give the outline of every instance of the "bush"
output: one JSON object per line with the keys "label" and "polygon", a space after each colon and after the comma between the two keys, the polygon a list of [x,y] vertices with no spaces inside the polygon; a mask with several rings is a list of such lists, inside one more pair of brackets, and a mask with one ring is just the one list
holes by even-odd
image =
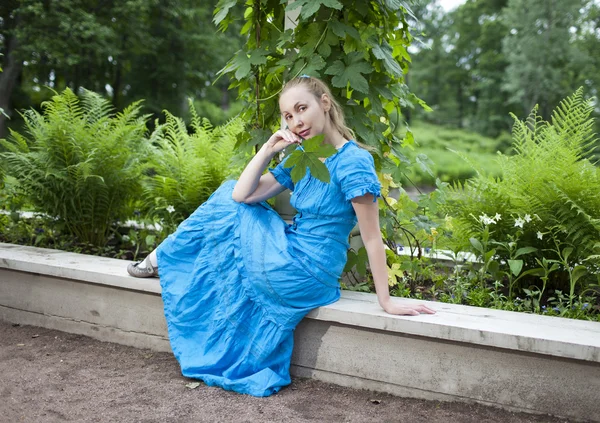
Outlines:
{"label": "bush", "polygon": [[50,101],[42,103],[43,115],[34,110],[27,110],[23,114],[27,135],[11,130],[8,140],[0,140],[7,151],[2,156],[6,173],[18,181],[17,192],[38,211],[57,219],[57,224],[63,227],[63,231],[74,236],[81,242],[101,246],[106,244],[113,223],[128,216],[130,198],[138,198],[141,190],[139,152],[144,147],[145,117],[140,115],[139,102],[129,106],[121,113],[114,113],[111,103],[91,91],[83,91],[81,102],[71,90],[67,89],[62,93],[54,95]]}

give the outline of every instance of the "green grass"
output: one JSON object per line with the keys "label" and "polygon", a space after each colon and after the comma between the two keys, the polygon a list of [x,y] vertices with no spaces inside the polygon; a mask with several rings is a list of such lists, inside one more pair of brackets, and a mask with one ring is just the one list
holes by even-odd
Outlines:
{"label": "green grass", "polygon": [[[435,179],[438,178],[445,182],[463,181],[476,175],[475,167],[488,174],[495,176],[500,174],[500,169],[497,160],[497,150],[505,150],[506,146],[504,139],[506,135],[497,139],[489,138],[473,132],[457,129],[449,129],[444,127],[422,122],[415,122],[410,127],[414,135],[416,145],[414,149],[404,148],[405,153],[413,162],[418,154],[425,154],[434,163],[430,166],[434,176],[430,175],[421,169],[417,163],[406,171],[406,175],[418,186],[435,185]],[[401,129],[398,134],[403,138],[405,129]],[[408,179],[402,182],[409,183]],[[455,150],[457,154],[449,150]]]}

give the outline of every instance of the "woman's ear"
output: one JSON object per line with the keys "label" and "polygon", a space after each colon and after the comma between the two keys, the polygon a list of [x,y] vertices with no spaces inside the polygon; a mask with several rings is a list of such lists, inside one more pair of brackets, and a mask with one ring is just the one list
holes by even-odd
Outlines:
{"label": "woman's ear", "polygon": [[331,101],[328,95],[324,93],[321,97],[321,104],[325,112],[329,112],[329,111],[331,107]]}

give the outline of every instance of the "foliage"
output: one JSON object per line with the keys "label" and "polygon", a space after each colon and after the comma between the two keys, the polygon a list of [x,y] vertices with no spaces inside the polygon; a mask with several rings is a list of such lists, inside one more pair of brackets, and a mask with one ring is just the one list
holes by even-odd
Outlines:
{"label": "foliage", "polygon": [[[498,176],[500,172],[500,167],[496,159],[498,150],[502,152],[505,147],[500,139],[492,139],[470,131],[449,128],[419,121],[415,121],[410,127],[415,137],[415,147],[406,150],[406,156],[419,164],[426,156],[431,163],[426,167],[415,166],[407,170],[401,181],[405,186],[412,184],[419,186],[434,186],[437,178],[444,182],[463,181],[476,175],[476,170],[468,163],[477,163],[478,167],[485,169],[491,176]],[[459,156],[468,157],[468,162],[464,160]]]}
{"label": "foliage", "polygon": [[165,111],[166,123],[158,125],[150,137],[149,161],[146,165],[146,177],[143,183],[143,211],[154,219],[161,219],[175,225],[187,217],[214,192],[228,176],[237,173],[241,170],[229,166],[233,154],[236,138],[243,128],[239,117],[222,126],[213,127],[207,119],[202,119],[198,116],[192,103],[190,101],[191,125],[192,132],[189,133],[184,121]]}
{"label": "foliage", "polygon": [[[592,102],[584,100],[581,88],[572,96],[564,100],[554,112],[552,122],[542,121],[535,108],[527,120],[521,122],[514,116],[513,140],[514,156],[500,156],[501,178],[488,177],[482,173],[463,184],[456,184],[448,190],[446,201],[440,209],[451,216],[454,242],[470,248],[484,263],[489,259],[497,262],[494,270],[487,273],[497,280],[506,280],[509,284],[509,295],[516,289],[522,290],[535,281],[532,276],[545,276],[544,287],[547,283],[555,289],[569,292],[570,301],[575,300],[575,285],[579,286],[581,293],[598,273],[598,261],[600,250],[600,200],[597,194],[600,189],[600,172],[589,160],[595,140],[593,135]],[[544,269],[552,269],[552,275],[546,274]],[[548,263],[558,263],[558,268],[553,268]]]}
{"label": "foliage", "polygon": [[[598,96],[600,68],[600,61],[596,53],[600,48],[598,29],[600,25],[600,6],[592,0],[580,0],[568,2],[537,0],[533,1],[515,0],[470,0],[448,13],[444,12],[438,0],[426,0],[412,8],[418,20],[414,23],[415,33],[422,33],[413,44],[417,51],[410,51],[413,62],[408,77],[410,89],[418,94],[435,110],[427,115],[415,110],[415,117],[434,123],[473,130],[485,135],[495,137],[511,128],[509,112],[528,113],[537,102],[542,118],[549,119],[551,110],[558,105],[559,100],[576,90],[578,86],[584,86],[586,96]],[[593,114],[598,117],[599,109]]]}
{"label": "foliage", "polygon": [[[401,152],[402,142],[393,131],[397,123],[390,121],[390,115],[415,103],[427,107],[422,101],[408,91],[404,78],[410,59],[407,50],[412,40],[406,17],[412,12],[404,2],[379,0],[367,3],[359,0],[342,0],[338,1],[304,0],[285,3],[273,0],[220,0],[215,11],[215,21],[223,31],[235,18],[232,7],[243,3],[246,7],[242,32],[248,38],[244,49],[237,52],[221,73],[232,78],[231,88],[238,88],[239,95],[249,106],[243,116],[250,129],[241,134],[239,145],[243,154],[247,154],[252,148],[265,142],[270,134],[281,125],[277,99],[285,81],[303,74],[319,77],[331,87],[335,98],[340,100],[346,116],[359,140],[374,148],[377,168],[398,174],[399,159],[406,159]],[[285,22],[287,12],[292,16],[299,13],[296,27],[292,29]]]}
{"label": "foliage", "polygon": [[144,147],[145,117],[139,115],[140,103],[134,103],[115,115],[109,102],[93,92],[83,91],[81,102],[71,90],[67,89],[63,93],[54,95],[51,101],[42,104],[43,114],[33,110],[25,111],[22,116],[26,124],[27,136],[12,130],[8,140],[0,140],[2,145],[9,151],[1,155],[6,165],[6,172],[18,180],[18,191],[38,211],[55,218],[66,234],[74,236],[81,242],[102,246],[107,242],[112,223],[128,216],[130,199],[140,195],[140,164],[136,152]]}
{"label": "foliage", "polygon": [[571,72],[565,73],[563,69],[571,66],[577,53],[577,47],[572,41],[570,34],[571,28],[578,26],[577,18],[587,0],[576,0],[565,2],[554,0],[509,0],[506,8],[503,13],[503,19],[510,24],[512,30],[503,40],[503,51],[509,64],[505,72],[504,88],[511,96],[513,101],[522,107],[521,111],[526,113],[539,103],[539,114],[544,118],[549,118],[552,108],[556,105],[574,89]]}
{"label": "foliage", "polygon": [[[101,8],[96,0],[6,0],[0,6],[0,52],[5,54],[5,63],[14,62],[20,71],[0,73],[0,98],[6,95],[7,111],[32,107],[49,98],[49,94],[44,85],[61,92],[67,86],[77,93],[81,86],[110,97],[114,106],[119,110],[134,101],[144,98],[143,110],[158,115],[165,108],[179,115],[184,111],[186,96],[227,107],[229,100],[226,81],[212,85],[217,73],[242,42],[234,24],[228,33],[216,33],[210,22],[216,0],[198,2],[193,0],[129,0],[102,2]],[[2,87],[14,84],[14,89],[4,93]],[[0,137],[2,137],[2,123],[0,119]]]}

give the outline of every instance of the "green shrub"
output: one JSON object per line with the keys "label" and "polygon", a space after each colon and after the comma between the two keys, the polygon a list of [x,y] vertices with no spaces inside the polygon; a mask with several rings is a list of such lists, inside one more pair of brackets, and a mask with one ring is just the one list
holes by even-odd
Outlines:
{"label": "green shrub", "polygon": [[158,218],[168,222],[177,223],[188,216],[214,192],[227,177],[238,174],[242,170],[230,165],[237,136],[243,129],[243,124],[239,118],[234,119],[225,125],[213,127],[208,120],[199,118],[192,104],[190,104],[192,130],[190,134],[184,121],[166,112],[166,122],[158,126],[151,136],[150,159],[145,172],[147,176],[143,182],[144,197],[143,211],[152,218]]}
{"label": "green shrub", "polygon": [[[583,100],[581,88],[572,96],[563,101],[553,114],[551,122],[543,122],[535,108],[526,121],[520,121],[513,115],[515,122],[512,133],[514,156],[498,156],[502,175],[498,178],[487,176],[480,169],[476,177],[463,184],[456,183],[446,194],[446,203],[441,206],[441,210],[452,217],[453,242],[464,247],[468,247],[485,262],[497,261],[492,269],[500,271],[502,266],[511,267],[503,272],[511,288],[530,288],[533,282],[540,290],[540,298],[546,286],[568,292],[572,303],[577,286],[580,293],[597,278],[600,247],[600,171],[589,159],[593,154],[594,139],[591,101]],[[490,270],[489,276],[497,279],[500,273]]]}
{"label": "green shrub", "polygon": [[128,203],[140,195],[140,149],[144,148],[145,117],[140,115],[139,102],[131,105],[120,113],[115,113],[109,101],[90,91],[83,91],[81,102],[71,90],[67,89],[60,94],[55,94],[50,101],[42,103],[42,114],[34,110],[27,110],[23,114],[27,135],[11,130],[8,140],[0,140],[7,151],[2,156],[6,173],[14,177],[18,182],[17,190],[35,210],[57,219],[57,224],[62,226],[65,233],[73,235],[81,242],[101,246],[106,244],[112,225],[118,220],[129,217]]}

